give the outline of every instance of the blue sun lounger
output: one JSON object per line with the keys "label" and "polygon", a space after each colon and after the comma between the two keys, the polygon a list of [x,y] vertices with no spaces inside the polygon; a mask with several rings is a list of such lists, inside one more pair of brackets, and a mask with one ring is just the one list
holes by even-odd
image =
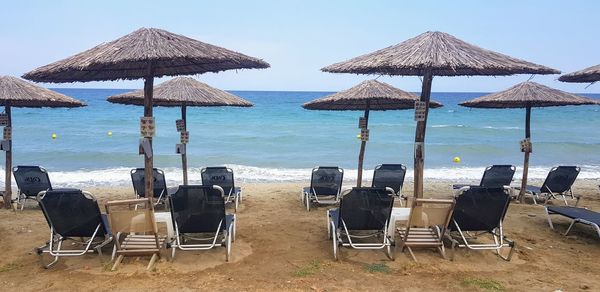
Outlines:
{"label": "blue sun lounger", "polygon": [[573,226],[577,223],[588,225],[595,229],[595,230],[600,238],[600,213],[584,208],[579,207],[563,206],[545,206],[545,210],[547,215],[549,225],[552,230],[554,230],[554,226],[551,219],[551,215],[559,215],[571,219],[571,223],[570,225],[564,234],[566,236],[572,230]]}

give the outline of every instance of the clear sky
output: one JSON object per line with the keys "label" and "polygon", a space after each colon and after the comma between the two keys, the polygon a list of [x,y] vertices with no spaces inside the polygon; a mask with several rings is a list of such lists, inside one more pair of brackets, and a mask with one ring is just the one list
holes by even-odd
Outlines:
{"label": "clear sky", "polygon": [[[35,68],[88,49],[100,43],[110,41],[142,27],[156,27],[263,59],[271,64],[271,69],[197,75],[197,79],[223,89],[232,90],[273,90],[336,91],[350,87],[361,81],[376,76],[324,73],[319,71],[322,67],[398,43],[429,30],[444,31],[468,42],[496,51],[561,70],[566,73],[600,63],[600,1],[573,0],[569,1],[540,0],[536,1],[350,1],[253,0],[249,1],[123,1],[113,0],[91,1],[24,1],[4,2],[0,14],[0,75],[20,75]],[[433,91],[466,91],[485,92],[501,90],[528,79],[525,74],[511,77],[462,77],[434,79]],[[556,81],[558,75],[534,77],[534,81],[572,92],[600,92],[600,84],[569,84]],[[53,87],[139,88],[144,85],[141,81],[97,82],[49,85]],[[379,79],[406,90],[420,92],[419,77],[383,77]]]}

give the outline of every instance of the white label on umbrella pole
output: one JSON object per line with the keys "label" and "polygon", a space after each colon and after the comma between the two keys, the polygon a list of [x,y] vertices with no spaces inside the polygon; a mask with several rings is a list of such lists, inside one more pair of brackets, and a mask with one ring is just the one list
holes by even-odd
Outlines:
{"label": "white label on umbrella pole", "polygon": [[182,154],[180,155],[186,154],[184,144],[176,144],[176,154]]}
{"label": "white label on umbrella pole", "polygon": [[154,136],[155,134],[155,122],[154,117],[141,117],[140,122],[140,133],[142,137],[150,138]]}
{"label": "white label on umbrella pole", "polygon": [[10,145],[9,140],[3,140],[1,141],[0,142],[0,150],[5,151],[10,151]]}
{"label": "white label on umbrella pole", "polygon": [[420,101],[415,101],[415,118],[414,116],[415,121],[420,122],[425,121],[426,113],[426,102]]}
{"label": "white label on umbrella pole", "polygon": [[363,117],[359,117],[359,128],[361,129],[365,129],[366,127],[366,119]]}
{"label": "white label on umbrella pole", "polygon": [[8,115],[5,113],[0,113],[0,126],[7,126],[8,124]]}
{"label": "white label on umbrella pole", "polygon": [[153,154],[152,147],[150,144],[150,140],[147,138],[142,138],[140,139],[139,150],[139,154],[142,155],[142,154],[149,158],[152,158]]}
{"label": "white label on umbrella pole", "polygon": [[3,139],[6,140],[11,140],[12,138],[12,131],[11,127],[4,127],[3,132]]}
{"label": "white label on umbrella pole", "polygon": [[183,132],[185,129],[185,125],[184,120],[180,119],[179,119],[177,120],[176,121],[176,128],[178,132]]}

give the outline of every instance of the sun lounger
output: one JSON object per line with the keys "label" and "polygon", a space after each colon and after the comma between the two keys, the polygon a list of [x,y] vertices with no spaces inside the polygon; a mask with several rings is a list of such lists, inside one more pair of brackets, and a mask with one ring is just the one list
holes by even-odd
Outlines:
{"label": "sun lounger", "polygon": [[327,210],[328,224],[328,232],[333,244],[333,255],[336,260],[340,258],[339,247],[350,247],[356,249],[385,249],[387,255],[390,259],[394,259],[391,236],[388,225],[394,200],[394,191],[390,188],[368,188],[370,187],[356,188],[344,191],[341,199],[339,208]]}
{"label": "sun lounger", "polygon": [[150,270],[160,255],[160,249],[165,246],[165,238],[159,236],[155,220],[152,200],[147,197],[142,199],[136,199],[113,201],[106,202],[106,210],[115,242],[112,259],[115,260],[111,270],[115,271],[125,256],[152,256],[146,270]]}
{"label": "sun lounger", "polygon": [[[575,207],[579,198],[574,196],[572,189],[572,187],[580,171],[580,168],[576,166],[559,166],[551,169],[541,187],[527,185],[526,190],[526,194],[531,194],[535,205],[539,199],[543,199],[544,200],[557,199],[557,196],[561,196],[565,204],[568,205],[567,196],[571,196],[571,199],[576,200]],[[514,188],[517,189],[521,188]]]}
{"label": "sun lounger", "polygon": [[185,250],[207,250],[216,247],[226,247],[226,262],[230,259],[232,243],[235,238],[236,222],[236,218],[235,214],[226,214],[225,209],[224,190],[219,186],[182,185],[170,198],[171,213],[175,230],[175,241],[170,244],[172,251],[172,256],[174,259],[176,249]]}
{"label": "sun lounger", "polygon": [[[153,171],[154,183],[154,190],[153,195],[156,200],[154,204],[156,207],[156,205],[165,203],[169,194],[176,190],[173,188],[168,188],[166,182],[165,176],[163,171],[154,167]],[[145,198],[145,172],[144,168],[137,168],[131,170],[130,175],[131,173],[132,182],[136,198]]]}
{"label": "sun lounger", "polygon": [[440,199],[430,199],[416,198],[413,202],[407,225],[397,228],[400,238],[396,243],[396,247],[400,246],[402,251],[408,250],[413,260],[416,261],[416,258],[413,252],[412,248],[435,248],[439,251],[443,258],[446,258],[445,249],[443,244],[443,240],[448,229],[448,225],[451,217],[455,202],[454,200]]}
{"label": "sun lounger", "polygon": [[545,209],[550,227],[550,228],[554,230],[554,226],[551,219],[551,215],[559,215],[571,219],[571,223],[568,228],[564,234],[566,236],[572,229],[575,224],[579,223],[591,226],[597,233],[600,238],[600,213],[585,208],[565,206],[545,206]]}
{"label": "sun lounger", "polygon": [[17,206],[20,205],[21,210],[23,210],[26,200],[36,200],[38,193],[42,191],[52,190],[52,186],[47,171],[43,168],[39,166],[17,166],[13,168],[13,174],[18,188],[17,201]]}
{"label": "sun lounger", "polygon": [[[493,166],[488,166],[485,170],[479,185],[477,186],[484,187],[497,187],[501,188],[505,186],[510,186],[515,172],[517,167],[510,165],[491,165]],[[457,195],[460,189],[465,187],[472,186],[465,184],[454,184],[452,187],[455,195]]]}
{"label": "sun lounger", "polygon": [[301,194],[302,202],[308,211],[310,211],[311,204],[315,203],[318,204],[331,205],[339,203],[343,177],[343,169],[336,167],[331,167],[321,166],[319,167],[313,168],[311,176],[311,183],[309,187],[304,187]]}
{"label": "sun lounger", "polygon": [[[452,248],[456,246],[461,247],[465,247],[474,250],[493,250],[504,260],[510,261],[515,247],[515,243],[507,238],[503,230],[503,221],[510,202],[510,190],[506,187],[498,187],[490,188],[473,186],[465,188],[456,198],[456,203],[449,229],[450,230],[449,237],[453,243]],[[490,235],[492,240],[487,243],[474,241],[480,239],[484,235]],[[507,257],[501,254],[502,247],[508,247],[509,251]]]}
{"label": "sun lounger", "polygon": [[[45,268],[48,268],[57,263],[60,257],[66,257],[79,256],[96,251],[101,256],[101,248],[112,241],[112,235],[105,216],[101,214],[95,198],[90,193],[79,190],[71,189],[56,189],[58,190],[42,191],[38,194],[37,200],[50,228],[50,239],[45,245],[36,249],[37,253],[40,257]],[[43,263],[42,255],[47,253],[54,257],[53,261],[47,264]],[[65,249],[65,241],[71,241],[78,247],[75,249]]]}
{"label": "sun lounger", "polygon": [[402,198],[401,202],[407,199],[401,194],[406,172],[406,167],[401,164],[382,164],[375,167],[373,177],[372,183],[372,187],[388,187],[393,189],[395,194],[398,198]]}
{"label": "sun lounger", "polygon": [[242,191],[240,187],[235,186],[234,174],[232,168],[222,167],[206,167],[201,170],[202,185],[208,185],[206,186],[216,185],[220,186],[223,190],[225,194],[225,200],[226,204],[233,203],[235,212],[238,208],[243,199]]}

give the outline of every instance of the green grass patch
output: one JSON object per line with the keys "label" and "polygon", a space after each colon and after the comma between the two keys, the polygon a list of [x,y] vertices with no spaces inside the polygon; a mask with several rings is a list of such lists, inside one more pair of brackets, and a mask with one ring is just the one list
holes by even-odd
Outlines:
{"label": "green grass patch", "polygon": [[8,272],[11,271],[16,270],[22,267],[22,265],[21,264],[13,263],[9,263],[2,266],[0,268],[0,273],[4,272]]}
{"label": "green grass patch", "polygon": [[314,260],[309,263],[301,267],[293,273],[293,276],[298,277],[304,277],[312,275],[319,271],[321,267],[321,263],[317,260]]}
{"label": "green grass patch", "polygon": [[492,279],[476,278],[467,278],[462,281],[463,285],[480,288],[481,289],[488,291],[504,291],[505,289],[501,283],[497,281]]}
{"label": "green grass patch", "polygon": [[390,273],[390,268],[384,263],[375,263],[373,264],[369,264],[364,266],[364,270],[367,272],[372,273],[384,273],[386,274]]}

